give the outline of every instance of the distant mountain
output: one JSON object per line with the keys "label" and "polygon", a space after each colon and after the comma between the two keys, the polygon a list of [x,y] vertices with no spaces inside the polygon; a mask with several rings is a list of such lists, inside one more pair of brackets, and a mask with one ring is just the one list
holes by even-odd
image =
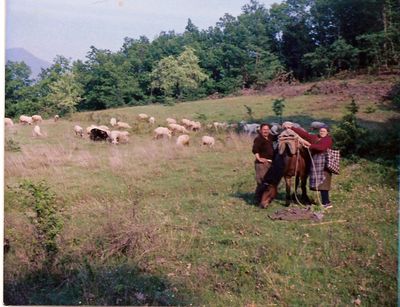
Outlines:
{"label": "distant mountain", "polygon": [[22,48],[9,48],[11,49],[6,49],[6,61],[20,62],[24,62],[30,67],[32,72],[31,77],[36,78],[41,71],[41,68],[45,69],[51,66],[51,63],[50,63],[35,56],[26,50]]}

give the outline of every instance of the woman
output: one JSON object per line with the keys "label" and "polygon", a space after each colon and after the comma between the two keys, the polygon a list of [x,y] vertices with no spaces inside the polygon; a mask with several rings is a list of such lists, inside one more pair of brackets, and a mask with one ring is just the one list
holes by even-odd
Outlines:
{"label": "woman", "polygon": [[283,128],[290,128],[300,136],[311,143],[309,147],[312,155],[312,160],[310,176],[310,189],[320,191],[322,203],[325,209],[331,208],[332,206],[329,197],[329,191],[331,187],[331,183],[332,173],[326,169],[326,160],[327,150],[332,148],[333,142],[332,138],[329,134],[329,128],[326,124],[320,127],[318,135],[313,135],[300,128],[293,127],[289,124]]}
{"label": "woman", "polygon": [[257,187],[255,193],[255,200],[258,204],[260,202],[262,194],[262,183],[264,177],[271,165],[274,154],[273,143],[273,137],[270,133],[270,128],[269,124],[263,123],[260,127],[258,135],[254,140],[253,144],[252,151],[255,156],[255,178],[257,183]]}

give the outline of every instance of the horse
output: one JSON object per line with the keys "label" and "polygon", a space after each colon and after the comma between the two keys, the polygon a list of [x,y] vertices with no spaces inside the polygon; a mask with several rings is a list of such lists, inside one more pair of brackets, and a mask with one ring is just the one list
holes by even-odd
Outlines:
{"label": "horse", "polygon": [[[301,203],[310,204],[310,200],[307,194],[307,180],[311,162],[310,157],[304,145],[306,141],[301,138],[288,128],[284,134],[279,135],[282,136],[279,140],[279,151],[283,154],[284,164],[284,176],[286,188],[286,206],[289,206],[292,200]],[[297,191],[300,181],[301,183],[301,190],[302,192],[300,200],[297,196]],[[294,195],[291,195],[292,178],[295,177]]]}
{"label": "horse", "polygon": [[[304,145],[309,145],[309,143],[300,137],[290,129],[286,129],[279,135],[278,139],[279,143],[278,147],[278,151],[275,155],[275,158],[271,167],[264,178],[263,192],[260,204],[260,207],[266,208],[270,203],[276,197],[279,183],[282,177],[285,179],[286,191],[286,206],[289,206],[293,198],[300,203],[311,204],[307,194],[307,186],[306,188],[309,167],[311,162],[310,157]],[[295,184],[294,197],[291,196],[292,177],[295,177]],[[301,202],[297,196],[297,190],[301,180],[301,191],[302,189]]]}

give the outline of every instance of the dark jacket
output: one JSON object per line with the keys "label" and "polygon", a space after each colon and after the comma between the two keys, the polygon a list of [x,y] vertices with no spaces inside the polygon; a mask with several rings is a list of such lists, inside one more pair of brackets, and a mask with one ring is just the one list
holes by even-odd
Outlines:
{"label": "dark jacket", "polygon": [[[259,133],[258,135],[254,140],[252,150],[253,154],[254,154],[258,153],[261,158],[264,158],[272,160],[274,155],[273,142],[273,136],[271,135],[268,136],[268,140],[261,135]],[[260,163],[260,162],[256,160],[255,163]]]}

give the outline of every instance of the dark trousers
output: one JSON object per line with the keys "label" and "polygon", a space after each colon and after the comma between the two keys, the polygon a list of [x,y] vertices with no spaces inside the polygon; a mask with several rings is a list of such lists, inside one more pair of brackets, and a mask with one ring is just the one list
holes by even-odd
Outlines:
{"label": "dark trousers", "polygon": [[320,191],[322,202],[322,204],[325,205],[330,203],[329,195],[329,191],[327,190],[322,190]]}

